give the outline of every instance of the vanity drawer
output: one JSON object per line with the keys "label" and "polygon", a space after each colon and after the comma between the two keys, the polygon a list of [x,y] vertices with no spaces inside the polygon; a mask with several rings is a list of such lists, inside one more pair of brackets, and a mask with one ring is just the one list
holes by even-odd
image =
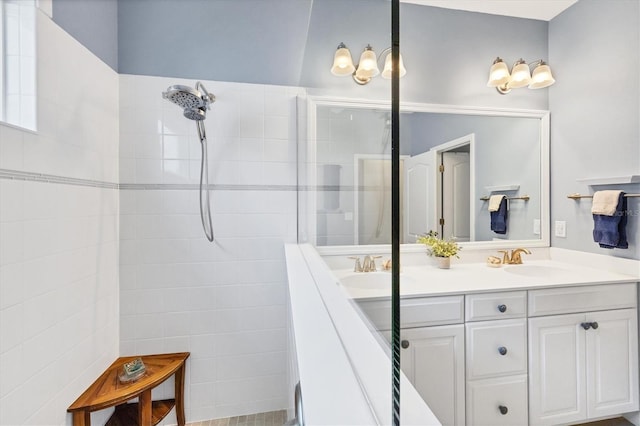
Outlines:
{"label": "vanity drawer", "polygon": [[483,378],[516,374],[527,374],[527,330],[526,319],[522,319],[468,323],[466,327],[467,379],[471,380]]}
{"label": "vanity drawer", "polygon": [[[413,298],[401,299],[401,328],[411,328],[427,326],[453,324],[463,323],[464,307],[463,296],[445,296],[441,297]],[[373,323],[378,330],[391,330],[391,299],[384,300],[369,300],[357,301],[360,308]]]}
{"label": "vanity drawer", "polygon": [[466,391],[466,425],[471,426],[505,426],[528,425],[528,412],[527,375],[520,375],[501,378],[472,381],[467,382]]}
{"label": "vanity drawer", "polygon": [[526,301],[527,296],[526,291],[516,291],[512,292],[505,292],[467,295],[465,299],[465,317],[467,322],[476,321],[481,321],[495,319],[522,318],[526,317],[526,310],[527,306]]}
{"label": "vanity drawer", "polygon": [[539,316],[615,309],[630,308],[636,307],[637,303],[636,296],[636,284],[631,282],[626,284],[611,284],[587,286],[567,287],[536,290],[529,291],[528,300],[529,316]]}

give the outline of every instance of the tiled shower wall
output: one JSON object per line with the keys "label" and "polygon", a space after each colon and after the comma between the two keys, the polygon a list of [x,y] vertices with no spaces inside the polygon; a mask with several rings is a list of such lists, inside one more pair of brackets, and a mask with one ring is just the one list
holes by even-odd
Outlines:
{"label": "tiled shower wall", "polygon": [[[120,80],[120,215],[121,355],[176,351],[191,351],[185,387],[187,420],[194,421],[282,409],[287,406],[286,365],[286,275],[283,243],[296,241],[296,131],[295,98],[300,89],[284,87],[203,81],[206,88],[217,97],[205,121],[209,145],[209,167],[212,215],[215,240],[212,244],[204,236],[199,215],[198,192],[201,153],[194,122],[183,117],[181,108],[161,98],[162,91],[175,84],[194,86],[195,81],[143,76],[121,75]],[[160,393],[172,394],[169,384]]]}
{"label": "tiled shower wall", "polygon": [[[118,355],[118,75],[57,26],[43,12],[37,11],[37,133],[0,124],[0,425],[71,425],[71,416],[66,409],[80,394]],[[95,424],[103,424],[108,411],[93,415]]]}

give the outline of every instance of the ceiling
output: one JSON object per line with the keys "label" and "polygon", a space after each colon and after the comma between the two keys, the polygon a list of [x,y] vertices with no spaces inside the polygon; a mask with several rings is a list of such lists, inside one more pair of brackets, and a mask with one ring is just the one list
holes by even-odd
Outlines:
{"label": "ceiling", "polygon": [[524,18],[549,21],[579,0],[399,0],[402,2],[453,9]]}

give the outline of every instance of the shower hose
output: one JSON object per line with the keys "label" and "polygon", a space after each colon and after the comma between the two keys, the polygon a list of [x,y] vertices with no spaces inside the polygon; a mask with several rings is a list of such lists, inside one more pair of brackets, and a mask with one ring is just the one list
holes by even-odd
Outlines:
{"label": "shower hose", "polygon": [[209,193],[209,188],[208,167],[207,160],[208,156],[207,151],[207,143],[205,127],[203,121],[199,119],[196,123],[201,146],[201,166],[200,177],[199,196],[201,220],[206,237],[211,243],[214,239],[214,236],[212,224],[210,204]]}

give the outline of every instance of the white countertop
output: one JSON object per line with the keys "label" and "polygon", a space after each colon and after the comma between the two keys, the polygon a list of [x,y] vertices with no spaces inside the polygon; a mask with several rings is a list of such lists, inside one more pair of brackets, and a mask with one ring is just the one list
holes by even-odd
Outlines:
{"label": "white countertop", "polygon": [[[608,270],[603,268],[596,268],[559,261],[549,260],[535,260],[519,265],[503,265],[498,268],[492,268],[483,263],[467,263],[453,264],[450,269],[442,269],[429,265],[401,267],[400,293],[403,297],[451,295],[469,293],[518,290],[563,286],[637,282],[639,277]],[[340,269],[331,271],[342,284],[350,297],[358,299],[391,297],[391,273],[387,271],[357,273],[350,269]],[[348,280],[355,275],[359,275],[351,285]],[[370,278],[370,283],[365,282]],[[384,285],[385,279],[388,285]]]}

